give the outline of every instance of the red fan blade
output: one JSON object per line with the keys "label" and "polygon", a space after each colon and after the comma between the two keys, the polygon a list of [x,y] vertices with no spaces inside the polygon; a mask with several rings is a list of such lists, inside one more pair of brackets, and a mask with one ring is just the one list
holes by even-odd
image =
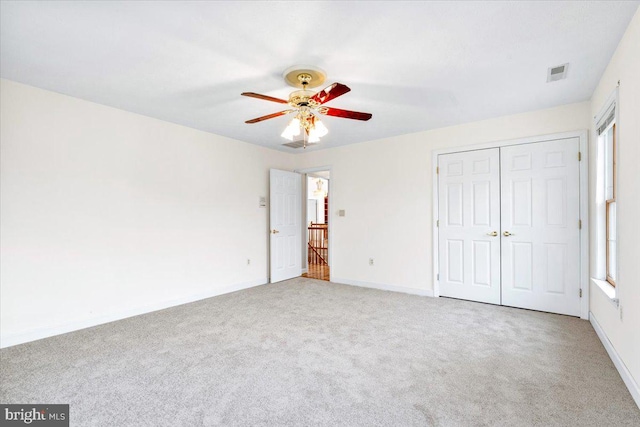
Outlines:
{"label": "red fan blade", "polygon": [[240,95],[245,96],[252,97],[269,101],[286,104],[288,103],[288,101],[281,99],[264,95],[259,94],[252,92],[245,92]]}
{"label": "red fan blade", "polygon": [[283,111],[264,116],[245,121],[245,123],[250,124],[256,123],[259,122],[273,118],[288,114],[296,110],[285,110]]}
{"label": "red fan blade", "polygon": [[323,104],[344,94],[350,91],[351,89],[345,85],[338,83],[333,83],[333,84],[320,91],[310,98],[319,104]]}
{"label": "red fan blade", "polygon": [[358,120],[366,121],[372,118],[372,114],[347,110],[325,107],[318,108],[318,112],[325,115]]}

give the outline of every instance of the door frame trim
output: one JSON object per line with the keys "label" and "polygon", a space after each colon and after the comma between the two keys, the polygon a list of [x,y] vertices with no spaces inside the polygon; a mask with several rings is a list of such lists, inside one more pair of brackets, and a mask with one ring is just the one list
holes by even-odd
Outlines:
{"label": "door frame trim", "polygon": [[440,297],[439,268],[439,248],[438,241],[439,231],[437,223],[439,215],[438,194],[438,176],[437,171],[439,155],[494,148],[574,138],[579,138],[579,150],[581,154],[581,159],[579,167],[579,209],[582,226],[580,230],[580,288],[582,292],[580,315],[582,319],[589,319],[589,227],[588,170],[589,166],[588,149],[588,130],[582,130],[573,131],[498,141],[431,150],[432,180],[432,229],[433,297]]}
{"label": "door frame trim", "polygon": [[[329,197],[328,202],[328,215],[331,219],[333,192],[333,176],[332,165],[326,166],[314,167],[295,169],[293,171],[299,173],[304,176],[316,172],[329,171],[328,190]],[[305,257],[305,261],[304,265],[308,268],[307,241],[306,208],[306,192],[306,181],[300,190],[303,192],[301,199],[305,201],[302,203],[303,233],[303,237],[305,237],[303,244]],[[333,266],[333,225],[330,225],[328,231],[328,254],[329,276],[329,281],[332,282]]]}

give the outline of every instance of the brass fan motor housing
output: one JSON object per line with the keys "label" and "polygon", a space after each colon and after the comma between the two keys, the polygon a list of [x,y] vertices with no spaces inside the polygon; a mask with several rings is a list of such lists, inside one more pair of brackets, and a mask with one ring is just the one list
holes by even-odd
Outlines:
{"label": "brass fan motor housing", "polygon": [[310,98],[315,95],[314,91],[304,89],[296,91],[290,93],[288,102],[291,106],[296,108],[301,107],[309,107],[314,108],[318,106],[319,104]]}

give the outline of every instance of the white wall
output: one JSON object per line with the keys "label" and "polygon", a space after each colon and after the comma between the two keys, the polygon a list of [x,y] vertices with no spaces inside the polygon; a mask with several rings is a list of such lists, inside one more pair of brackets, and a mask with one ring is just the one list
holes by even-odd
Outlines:
{"label": "white wall", "polygon": [[1,346],[5,346],[184,302],[267,281],[267,209],[258,207],[258,196],[268,196],[268,167],[291,169],[294,156],[9,81],[0,81],[1,156],[1,307]]}
{"label": "white wall", "polygon": [[[344,283],[357,283],[432,295],[432,185],[431,152],[436,149],[569,131],[589,129],[590,102],[584,102],[550,109],[515,115],[320,151],[306,153],[295,159],[297,168],[332,166],[332,185],[330,222],[333,226],[332,280]],[[336,216],[339,209],[346,210],[346,217]],[[369,266],[369,258],[374,258],[374,266]]]}
{"label": "white wall", "polygon": [[[640,383],[640,227],[638,223],[640,215],[640,17],[640,10],[637,11],[591,98],[591,119],[597,114],[620,81],[618,110],[619,114],[618,129],[617,185],[618,277],[617,281],[622,319],[618,308],[612,304],[597,286],[591,286],[590,309],[618,354],[635,380],[636,385]],[[595,217],[594,205],[595,195],[595,168],[596,138],[592,137],[590,143],[591,160],[590,165],[591,189],[590,193],[591,217]],[[595,229],[592,222],[591,233],[591,267],[595,266]],[[595,135],[595,124],[590,122],[591,135]]]}

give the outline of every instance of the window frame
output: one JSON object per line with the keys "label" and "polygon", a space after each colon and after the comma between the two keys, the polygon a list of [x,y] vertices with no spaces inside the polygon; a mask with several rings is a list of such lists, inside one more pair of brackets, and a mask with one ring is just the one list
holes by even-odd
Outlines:
{"label": "window frame", "polygon": [[[590,267],[591,273],[591,283],[604,294],[613,305],[618,308],[620,289],[623,285],[620,280],[618,265],[615,264],[614,279],[609,275],[610,264],[608,239],[610,235],[609,225],[607,221],[609,217],[608,209],[611,204],[606,202],[615,198],[616,220],[620,209],[620,200],[613,194],[615,181],[617,185],[617,161],[615,168],[611,169],[611,176],[607,178],[607,170],[605,166],[607,162],[607,145],[604,136],[605,131],[612,134],[611,140],[615,143],[615,147],[611,146],[612,152],[611,157],[617,159],[617,154],[620,144],[620,136],[619,85],[609,95],[599,111],[593,118],[593,145],[595,149],[595,180],[591,182],[595,185],[590,189],[591,197],[591,206],[595,215],[592,231],[595,241],[593,262]],[[616,239],[613,247],[615,250],[617,259],[618,248],[616,227]],[[612,129],[615,123],[615,130]],[[611,226],[616,226],[617,222]]]}
{"label": "window frame", "polygon": [[[617,157],[616,152],[616,126],[615,115],[611,125],[612,127],[612,146],[611,153],[612,193],[611,198],[607,199],[605,194],[605,222],[606,226],[605,243],[605,257],[606,261],[605,274],[606,281],[614,287],[616,286],[617,272],[613,272],[616,278],[616,279],[611,275],[610,262],[611,264],[610,235],[610,204],[615,203],[616,214],[615,217],[615,226],[617,232],[617,211],[616,194],[617,170],[616,161]],[[607,168],[609,165],[607,161],[605,161],[605,177],[607,174]],[[616,249],[615,260],[615,264],[617,268],[617,251]],[[614,241],[617,247],[617,235]],[[604,133],[609,129],[609,125],[603,132]]]}

